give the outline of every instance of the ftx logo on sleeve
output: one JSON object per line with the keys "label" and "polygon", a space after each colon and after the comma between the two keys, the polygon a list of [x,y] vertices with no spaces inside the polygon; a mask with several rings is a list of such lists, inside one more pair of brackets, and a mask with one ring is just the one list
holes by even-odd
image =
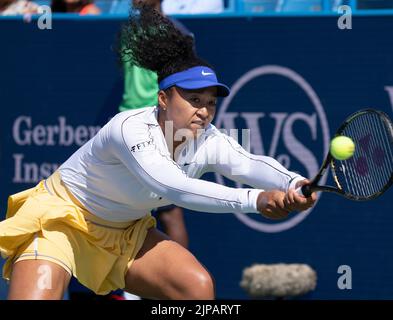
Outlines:
{"label": "ftx logo on sleeve", "polygon": [[131,152],[138,152],[143,151],[152,150],[156,147],[154,147],[154,141],[152,137],[151,139],[137,144],[133,146],[130,148]]}

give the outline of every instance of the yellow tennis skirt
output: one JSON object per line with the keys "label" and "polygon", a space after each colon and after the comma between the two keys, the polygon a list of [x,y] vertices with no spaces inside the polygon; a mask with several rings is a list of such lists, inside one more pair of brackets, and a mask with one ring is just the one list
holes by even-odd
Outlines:
{"label": "yellow tennis skirt", "polygon": [[125,288],[125,274],[142,246],[149,228],[156,226],[156,221],[150,214],[139,220],[121,223],[107,221],[91,214],[71,195],[62,182],[59,173],[55,172],[51,177],[41,182],[35,187],[10,196],[8,200],[8,206],[6,220],[0,222],[0,250],[3,258],[8,258],[3,268],[3,277],[9,281],[13,264],[19,261],[36,259],[47,260],[59,265],[76,278],[82,284],[98,294],[106,294],[113,290]]}

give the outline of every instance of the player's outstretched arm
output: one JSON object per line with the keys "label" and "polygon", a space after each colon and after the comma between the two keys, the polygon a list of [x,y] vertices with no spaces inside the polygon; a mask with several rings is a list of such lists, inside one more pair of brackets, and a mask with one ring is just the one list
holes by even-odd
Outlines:
{"label": "player's outstretched arm", "polygon": [[[209,171],[217,172],[234,181],[251,186],[255,188],[266,190],[280,190],[285,192],[290,188],[294,188],[297,183],[305,178],[294,172],[289,171],[274,158],[266,156],[252,154],[248,152],[236,141],[232,138],[224,134],[220,133],[207,142],[205,148],[205,153],[209,155],[210,159],[216,159],[216,161],[209,165]],[[216,154],[215,158],[212,154]]]}

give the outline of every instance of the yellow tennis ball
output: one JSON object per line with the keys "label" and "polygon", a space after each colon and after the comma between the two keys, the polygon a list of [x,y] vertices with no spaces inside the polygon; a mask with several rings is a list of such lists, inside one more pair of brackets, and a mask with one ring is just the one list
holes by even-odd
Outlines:
{"label": "yellow tennis ball", "polygon": [[354,155],[355,149],[355,145],[351,138],[344,136],[337,136],[331,141],[330,148],[330,152],[333,157],[338,160],[345,160],[349,158]]}

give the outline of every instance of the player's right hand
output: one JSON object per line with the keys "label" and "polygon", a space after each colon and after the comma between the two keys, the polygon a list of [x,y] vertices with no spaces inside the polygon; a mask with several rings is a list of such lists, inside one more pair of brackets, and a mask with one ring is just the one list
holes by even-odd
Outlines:
{"label": "player's right hand", "polygon": [[257,208],[260,213],[264,216],[270,219],[278,220],[286,218],[290,212],[290,208],[286,208],[286,204],[284,201],[286,194],[285,192],[277,190],[270,191],[262,192],[258,195],[257,202]]}
{"label": "player's right hand", "polygon": [[284,200],[284,205],[285,203],[286,208],[292,211],[297,211],[299,212],[304,211],[310,208],[316,203],[317,197],[316,192],[313,192],[310,197],[304,197],[303,195],[299,195],[296,191],[296,189],[301,187],[304,185],[310,184],[309,180],[305,179],[298,182],[297,183],[294,189],[288,189],[288,191]]}

